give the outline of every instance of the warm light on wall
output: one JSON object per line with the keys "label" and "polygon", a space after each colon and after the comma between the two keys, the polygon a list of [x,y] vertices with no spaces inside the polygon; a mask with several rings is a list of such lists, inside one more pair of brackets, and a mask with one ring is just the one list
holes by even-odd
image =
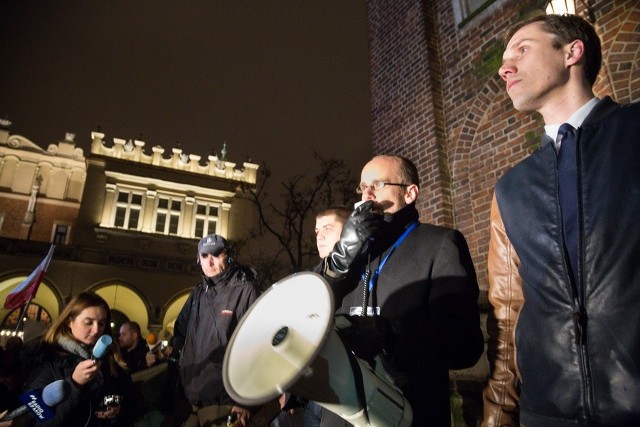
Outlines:
{"label": "warm light on wall", "polygon": [[553,0],[548,3],[546,10],[546,14],[556,14],[560,15],[565,14],[575,14],[575,2],[572,0]]}

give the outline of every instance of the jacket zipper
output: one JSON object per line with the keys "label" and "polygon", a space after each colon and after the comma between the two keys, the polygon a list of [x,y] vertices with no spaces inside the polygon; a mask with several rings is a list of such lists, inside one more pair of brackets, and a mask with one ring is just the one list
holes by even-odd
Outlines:
{"label": "jacket zipper", "polygon": [[[592,425],[593,421],[594,398],[591,378],[590,363],[588,355],[588,342],[587,338],[588,318],[588,314],[584,304],[585,300],[585,291],[582,271],[583,259],[583,238],[584,234],[582,218],[583,216],[581,198],[582,191],[581,180],[581,164],[580,160],[581,148],[580,141],[581,133],[581,128],[577,127],[575,136],[576,140],[576,173],[578,195],[577,199],[578,203],[578,255],[577,272],[575,272],[575,282],[571,281],[570,274],[569,277],[574,298],[574,311],[572,315],[575,331],[575,338],[579,356],[583,382],[584,401],[588,425]],[[568,271],[568,260],[565,255],[565,266]]]}

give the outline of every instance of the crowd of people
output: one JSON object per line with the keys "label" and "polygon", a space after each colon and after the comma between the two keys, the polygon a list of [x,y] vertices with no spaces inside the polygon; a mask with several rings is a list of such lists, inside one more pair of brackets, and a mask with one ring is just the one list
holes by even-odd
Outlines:
{"label": "crowd of people", "polygon": [[[640,223],[633,219],[640,210],[640,143],[640,104],[621,106],[609,98],[597,99],[591,91],[601,63],[601,44],[591,24],[576,16],[546,15],[518,23],[508,34],[500,74],[516,109],[540,113],[545,121],[544,145],[498,180],[492,203],[489,258],[489,298],[493,309],[488,324],[490,376],[484,392],[484,426],[640,426],[639,310],[634,306],[640,299]],[[393,384],[410,404],[405,414],[413,426],[449,426],[451,422],[449,399],[449,370],[472,367],[484,352],[478,305],[479,289],[471,256],[463,234],[454,229],[420,222],[416,202],[421,195],[419,170],[411,160],[398,155],[377,155],[364,165],[356,191],[361,200],[353,208],[335,207],[318,212],[315,230],[320,261],[312,270],[322,276],[333,293],[336,313],[348,325],[339,332],[346,348]],[[107,346],[103,354],[94,354],[102,336],[113,336],[109,305],[95,293],[83,292],[73,297],[36,346],[27,351],[14,341],[2,352],[2,373],[14,375],[4,386],[1,402],[6,405],[18,390],[37,390],[62,379],[66,396],[55,406],[52,418],[37,425],[94,426],[132,425],[145,418],[143,402],[131,376],[163,363],[171,363],[163,406],[170,424],[188,427],[213,426],[342,426],[350,423],[306,396],[285,395],[255,408],[234,401],[225,389],[222,369],[225,352],[235,328],[259,296],[255,270],[234,261],[227,240],[213,233],[199,241],[196,257],[203,277],[191,292],[176,321],[171,345],[160,353],[150,352],[137,322],[121,324],[116,344]],[[24,353],[30,370],[21,369],[20,355]]]}

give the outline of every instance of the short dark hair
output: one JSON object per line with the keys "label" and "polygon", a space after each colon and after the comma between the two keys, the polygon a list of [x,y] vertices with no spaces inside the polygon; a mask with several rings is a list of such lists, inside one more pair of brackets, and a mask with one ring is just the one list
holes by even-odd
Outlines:
{"label": "short dark hair", "polygon": [[412,161],[405,157],[401,156],[397,156],[400,162],[400,170],[403,180],[408,183],[413,184],[419,187],[420,183],[418,171],[416,165]]}
{"label": "short dark hair", "polygon": [[540,22],[544,31],[549,33],[555,36],[555,40],[554,47],[558,49],[567,44],[575,40],[580,40],[584,43],[585,49],[585,77],[592,87],[596,80],[601,67],[602,59],[601,42],[593,26],[586,20],[576,15],[570,14],[561,15],[551,14],[543,14],[530,18],[526,19],[517,23],[506,31],[503,38],[506,45],[516,32],[525,26],[533,23]]}
{"label": "short dark hair", "polygon": [[140,335],[141,337],[141,330],[140,326],[137,322],[133,321],[124,321],[121,326],[128,325],[129,329],[133,332],[137,333],[139,337]]}
{"label": "short dark hair", "polygon": [[351,210],[344,206],[334,206],[336,207],[331,207],[318,212],[316,215],[316,219],[323,217],[332,215],[336,217],[343,225],[351,214]]}

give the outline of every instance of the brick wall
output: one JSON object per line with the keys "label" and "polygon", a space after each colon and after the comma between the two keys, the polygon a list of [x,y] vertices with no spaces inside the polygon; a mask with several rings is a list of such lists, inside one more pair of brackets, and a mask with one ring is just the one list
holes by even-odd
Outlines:
{"label": "brick wall", "polygon": [[[510,25],[525,15],[541,8],[541,1],[496,1],[496,10],[487,10],[460,28],[455,24],[451,0],[428,1],[402,0],[369,0],[370,48],[373,152],[377,154],[398,154],[413,159],[421,174],[421,191],[418,204],[422,220],[458,228],[466,235],[476,267],[481,288],[487,288],[486,263],[489,233],[488,228],[490,203],[495,182],[504,172],[536,148],[542,132],[542,121],[538,115],[519,113],[514,110],[497,73],[503,49],[500,34]],[[597,96],[611,95],[620,102],[640,100],[640,4],[631,0],[591,0],[597,30],[603,41],[604,66],[595,88]],[[579,2],[577,13],[587,16],[583,3]]]}

